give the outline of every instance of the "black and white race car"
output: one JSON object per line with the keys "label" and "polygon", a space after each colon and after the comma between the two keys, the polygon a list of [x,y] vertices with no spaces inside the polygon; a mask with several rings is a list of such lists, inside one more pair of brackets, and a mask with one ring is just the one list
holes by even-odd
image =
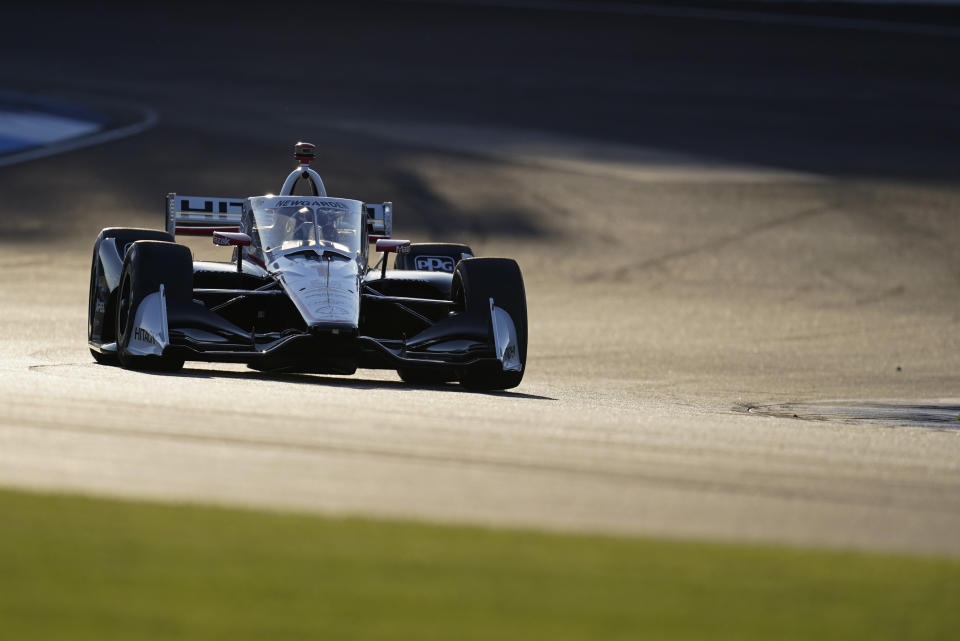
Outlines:
{"label": "black and white race car", "polygon": [[[328,197],[320,176],[308,166],[314,155],[314,145],[298,143],[294,154],[300,165],[287,177],[279,194],[236,199],[166,195],[166,231],[110,227],[100,232],[93,249],[89,297],[88,342],[95,361],[137,369],[178,370],[185,361],[240,362],[260,371],[353,374],[357,368],[395,368],[405,382],[423,384],[456,381],[474,389],[507,389],[519,385],[524,373],[527,348],[527,314],[523,278],[515,260],[502,258],[475,258],[466,244],[412,243],[392,238],[392,203],[370,204],[358,200]],[[175,235],[211,235],[214,244],[234,247],[233,262],[194,261],[189,247],[175,243]],[[371,243],[383,257],[372,267],[368,260]],[[388,254],[395,253],[393,269],[387,269]],[[293,195],[305,187],[313,195]]]}

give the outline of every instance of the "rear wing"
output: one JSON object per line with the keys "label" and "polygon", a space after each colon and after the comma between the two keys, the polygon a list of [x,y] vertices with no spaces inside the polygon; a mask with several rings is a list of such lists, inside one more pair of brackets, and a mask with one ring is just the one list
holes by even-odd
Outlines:
{"label": "rear wing", "polygon": [[167,232],[174,236],[178,234],[187,235],[211,235],[216,231],[235,232],[240,230],[242,217],[243,205],[246,199],[186,196],[173,193],[167,193],[165,215]]}
{"label": "rear wing", "polygon": [[[189,235],[212,236],[214,232],[233,232],[240,231],[245,198],[230,198],[186,196],[168,192],[166,197],[165,224],[167,232],[174,236],[178,234]],[[380,204],[364,204],[367,220],[367,233],[373,243],[378,238],[392,238],[392,201]]]}

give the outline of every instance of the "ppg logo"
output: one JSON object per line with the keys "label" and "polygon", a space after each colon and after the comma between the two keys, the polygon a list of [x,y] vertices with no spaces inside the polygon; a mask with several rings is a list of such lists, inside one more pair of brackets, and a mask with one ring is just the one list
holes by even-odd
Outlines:
{"label": "ppg logo", "polygon": [[422,255],[416,257],[415,262],[416,270],[427,271],[437,271],[453,273],[455,266],[454,260],[450,257],[436,256],[428,256]]}

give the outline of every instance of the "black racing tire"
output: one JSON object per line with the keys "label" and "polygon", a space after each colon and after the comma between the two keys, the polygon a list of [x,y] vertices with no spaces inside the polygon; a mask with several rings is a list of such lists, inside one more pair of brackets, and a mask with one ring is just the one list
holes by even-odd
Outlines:
{"label": "black racing tire", "polygon": [[[141,240],[157,240],[173,242],[173,237],[164,231],[136,228],[106,228],[101,231],[94,244],[92,260],[88,301],[88,343],[94,340],[94,321],[98,302],[103,306],[100,315],[102,326],[96,342],[100,344],[113,342],[116,337],[114,321],[115,317],[115,292],[110,292],[103,274],[103,269],[99,256],[101,243],[107,239],[115,239],[122,260],[124,256],[124,251],[131,243]],[[97,363],[108,365],[118,365],[118,359],[115,353],[99,352],[91,347],[90,352]]]}
{"label": "black racing tire", "polygon": [[460,382],[467,388],[481,390],[501,390],[516,387],[522,380],[525,370],[528,337],[526,300],[522,274],[515,260],[502,258],[473,258],[461,260],[457,265],[454,274],[451,294],[455,311],[489,313],[489,299],[493,298],[496,305],[509,313],[514,322],[517,334],[519,356],[522,366],[521,372],[504,372],[497,362],[487,367],[471,367],[462,372]]}
{"label": "black racing tire", "polygon": [[[438,271],[452,273],[457,263],[462,259],[473,257],[473,251],[468,245],[451,243],[413,243],[403,251],[398,253],[394,261],[394,269],[403,270]],[[426,258],[431,257],[439,260],[430,261],[417,267],[417,258],[421,256]],[[445,262],[441,259],[450,259]]]}
{"label": "black racing tire", "polygon": [[426,385],[437,385],[458,380],[456,374],[449,370],[429,368],[398,368],[397,372],[402,380],[409,385],[421,386]]}
{"label": "black racing tire", "polygon": [[134,242],[128,250],[124,260],[116,307],[117,351],[120,363],[124,368],[160,371],[176,371],[183,367],[184,359],[167,356],[145,356],[129,354],[127,350],[133,331],[135,311],[145,297],[159,290],[163,283],[167,301],[190,301],[192,297],[193,262],[189,248],[172,242],[146,240]]}

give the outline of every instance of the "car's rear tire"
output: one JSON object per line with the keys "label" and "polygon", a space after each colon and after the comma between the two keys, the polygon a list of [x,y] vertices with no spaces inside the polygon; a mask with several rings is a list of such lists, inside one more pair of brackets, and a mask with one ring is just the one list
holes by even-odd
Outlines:
{"label": "car's rear tire", "polygon": [[[468,245],[451,243],[412,243],[403,253],[398,253],[394,261],[394,269],[403,270],[436,271],[452,273],[457,263],[462,259],[473,257],[473,251]],[[422,258],[418,266],[417,257]]]}
{"label": "car's rear tire", "polygon": [[[108,287],[100,258],[100,246],[106,239],[114,239],[122,262],[125,252],[125,248],[134,242],[141,240],[158,240],[172,242],[174,238],[166,232],[157,230],[133,228],[106,228],[101,231],[94,245],[92,258],[88,304],[88,342],[102,344],[114,342],[116,338],[115,317],[115,297]],[[91,347],[90,352],[97,363],[108,365],[115,365],[119,362],[116,353],[99,352]],[[98,335],[94,336],[95,321]],[[102,310],[97,313],[98,303]]]}
{"label": "car's rear tire", "polygon": [[498,390],[507,389],[518,386],[524,376],[527,351],[527,314],[524,284],[520,269],[515,260],[500,258],[473,258],[460,261],[456,266],[451,293],[456,311],[489,313],[489,301],[492,297],[496,305],[509,313],[515,325],[519,357],[522,367],[520,372],[503,371],[499,363],[493,363],[488,366],[470,368],[461,373],[460,383],[468,388],[482,390]]}
{"label": "car's rear tire", "polygon": [[192,258],[189,248],[170,242],[148,240],[135,242],[131,245],[124,260],[116,304],[117,352],[120,363],[124,368],[160,371],[176,371],[183,367],[183,358],[156,355],[146,356],[130,354],[128,350],[134,327],[136,310],[145,297],[156,292],[164,285],[166,300],[190,301],[192,297]]}

